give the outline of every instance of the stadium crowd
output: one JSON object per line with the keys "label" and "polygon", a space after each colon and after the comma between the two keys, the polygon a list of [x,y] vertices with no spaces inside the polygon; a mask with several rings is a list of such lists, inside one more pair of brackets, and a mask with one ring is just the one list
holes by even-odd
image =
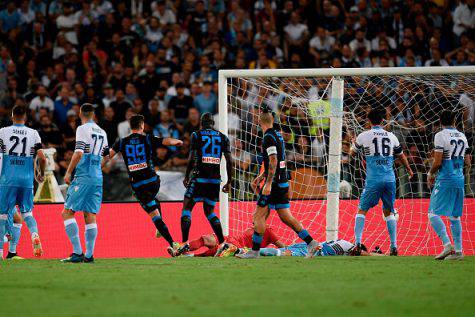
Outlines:
{"label": "stadium crowd", "polygon": [[[143,0],[53,0],[25,0],[21,1],[3,1],[0,5],[0,117],[2,126],[7,125],[12,107],[17,104],[26,104],[31,112],[31,125],[39,131],[45,146],[57,148],[57,177],[60,182],[73,153],[79,106],[85,102],[94,104],[99,125],[107,132],[110,144],[131,132],[126,119],[136,112],[147,117],[147,130],[159,136],[181,138],[186,141],[182,148],[164,147],[158,151],[156,165],[162,169],[183,169],[186,165],[189,148],[189,134],[198,129],[200,113],[217,111],[217,71],[223,68],[248,68],[359,67],[467,65],[475,64],[475,0],[452,1],[444,0],[423,1],[309,0],[290,1],[258,0],[205,0],[159,1]],[[109,173],[124,173],[123,166],[109,166]],[[401,120],[413,120],[405,113],[394,113]],[[304,143],[309,140],[294,140]]]}

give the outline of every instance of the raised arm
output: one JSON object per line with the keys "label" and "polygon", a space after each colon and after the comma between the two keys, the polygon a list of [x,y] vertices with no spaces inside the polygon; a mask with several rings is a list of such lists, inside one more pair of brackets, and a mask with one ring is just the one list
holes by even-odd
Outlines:
{"label": "raised arm", "polygon": [[177,139],[171,138],[164,138],[162,142],[164,146],[181,146],[183,143],[183,141]]}

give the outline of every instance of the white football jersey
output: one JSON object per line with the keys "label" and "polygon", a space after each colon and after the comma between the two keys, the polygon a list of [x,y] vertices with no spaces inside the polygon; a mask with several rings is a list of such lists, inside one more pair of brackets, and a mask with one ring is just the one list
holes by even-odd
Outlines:
{"label": "white football jersey", "polygon": [[98,126],[95,122],[92,121],[78,127],[76,131],[76,142],[75,151],[84,153],[76,168],[74,180],[80,183],[102,185],[102,173],[101,164],[103,156],[108,155],[109,151],[107,136],[104,130]]}
{"label": "white football jersey", "polygon": [[395,176],[393,167],[394,161],[394,155],[398,155],[402,153],[402,148],[396,136],[391,132],[385,130],[378,126],[374,126],[372,129],[362,132],[356,139],[356,148],[364,154],[366,161],[366,181],[395,181]]}
{"label": "white football jersey", "polygon": [[461,132],[453,128],[446,128],[436,134],[434,140],[434,151],[443,152],[443,162],[436,180],[450,186],[463,187],[464,185],[464,159],[468,149],[469,148],[466,136]]}
{"label": "white football jersey", "polygon": [[15,124],[11,126],[0,129],[0,147],[2,155],[2,165],[0,177],[0,185],[7,186],[16,186],[20,187],[33,188],[34,174],[34,159],[38,150],[42,148],[41,139],[37,131],[22,125]]}

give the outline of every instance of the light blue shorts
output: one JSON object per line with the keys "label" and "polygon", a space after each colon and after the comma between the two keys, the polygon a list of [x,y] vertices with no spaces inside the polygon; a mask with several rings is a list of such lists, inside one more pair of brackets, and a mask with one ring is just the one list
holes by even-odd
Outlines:
{"label": "light blue shorts", "polygon": [[10,186],[0,186],[0,214],[7,214],[13,211],[16,205],[22,213],[29,212],[33,209],[33,200],[34,196],[33,192],[33,188],[18,187]]}
{"label": "light blue shorts", "polygon": [[430,199],[429,212],[436,215],[443,216],[459,217],[462,215],[465,192],[463,186],[462,188],[442,186],[440,183],[436,183],[432,191]]}
{"label": "light blue shorts", "polygon": [[396,182],[380,182],[374,183],[366,184],[362,194],[360,198],[359,208],[365,212],[379,203],[379,200],[382,200],[384,210],[390,210],[390,212],[394,212],[394,204],[396,196]]}
{"label": "light blue shorts", "polygon": [[73,181],[69,187],[68,187],[65,204],[65,209],[71,210],[76,212],[80,211],[84,212],[88,212],[96,214],[99,212],[101,206],[103,191],[102,185],[77,184]]}

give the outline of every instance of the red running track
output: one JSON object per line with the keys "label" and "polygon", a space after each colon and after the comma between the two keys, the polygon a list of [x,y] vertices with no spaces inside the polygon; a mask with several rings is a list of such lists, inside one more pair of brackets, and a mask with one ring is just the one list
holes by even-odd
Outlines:
{"label": "red running track", "polygon": [[[104,203],[98,218],[98,238],[96,244],[95,258],[140,258],[168,256],[165,250],[167,245],[164,239],[156,239],[153,223],[137,203]],[[440,243],[428,224],[427,213],[428,199],[404,199],[404,206],[399,203],[398,241],[401,254],[410,255],[424,255],[435,254],[440,251]],[[44,258],[60,258],[68,256],[71,252],[71,247],[65,233],[61,214],[63,204],[54,204],[50,205],[36,205],[34,213],[37,220],[44,251]],[[385,224],[379,211],[370,212],[367,218],[363,241],[371,247],[378,245],[384,250],[388,250],[388,241]],[[317,240],[324,240],[325,214],[321,213],[313,217],[308,217],[310,210],[325,210],[317,207],[326,201],[296,201],[291,203],[294,210],[299,210],[299,214],[307,208],[306,217],[302,218],[303,223]],[[468,255],[475,255],[475,199],[466,199],[463,221],[464,239],[464,252]],[[181,239],[180,227],[181,203],[162,203],[164,219],[176,241]],[[210,233],[211,229],[203,213],[201,206],[197,206],[193,212],[192,225],[190,237],[194,238],[206,233]],[[340,237],[353,241],[354,212],[341,212],[340,217]],[[27,258],[32,258],[32,250],[27,227],[23,224],[22,235],[18,249],[18,254]],[[353,210],[358,201],[344,200],[340,201],[340,210]],[[251,223],[251,214],[245,213],[239,217],[240,226]],[[279,232],[287,232],[273,215],[269,221]],[[81,212],[77,216],[82,242],[84,235],[84,223]],[[246,210],[253,202],[240,202],[232,204]],[[295,239],[293,232],[291,237],[283,235],[283,240],[288,243]],[[239,227],[231,217],[231,229]]]}

